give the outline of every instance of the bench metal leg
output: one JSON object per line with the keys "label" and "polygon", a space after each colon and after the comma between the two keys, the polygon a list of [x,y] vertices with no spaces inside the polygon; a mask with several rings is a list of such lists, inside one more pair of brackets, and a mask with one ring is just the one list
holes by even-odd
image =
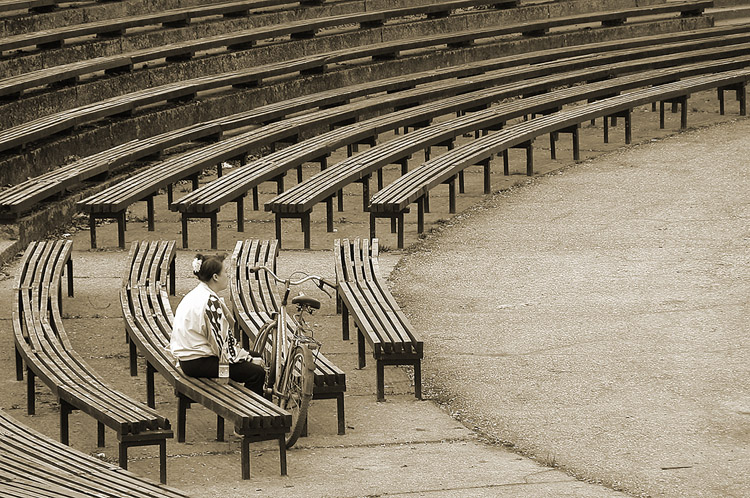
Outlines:
{"label": "bench metal leg", "polygon": [[342,318],[342,338],[345,342],[349,340],[349,310],[347,306],[342,304],[341,310]]}
{"label": "bench metal leg", "polygon": [[[130,340],[129,343],[129,349],[130,371],[130,376],[137,376],[137,350],[134,341]],[[126,334],[127,337],[127,331]]]}
{"label": "bench metal leg", "polygon": [[379,191],[383,189],[383,173],[382,168],[377,170],[377,181],[378,189]]}
{"label": "bench metal leg", "polygon": [[688,125],[687,121],[688,113],[687,102],[688,98],[686,95],[681,101],[681,129],[686,129]]}
{"label": "bench metal leg", "polygon": [[275,235],[278,242],[278,246],[280,250],[282,247],[282,240],[281,233],[282,235],[281,224],[281,217],[280,213],[276,213],[275,216]]}
{"label": "bench metal leg", "polygon": [[372,239],[376,238],[376,219],[375,215],[372,211],[370,214],[370,238]]}
{"label": "bench metal leg", "polygon": [[74,293],[73,270],[73,260],[69,258],[66,263],[67,269],[66,268],[67,273],[68,295],[70,298],[74,297]]}
{"label": "bench metal leg", "polygon": [[664,129],[665,125],[665,119],[664,114],[665,108],[664,110],[665,105],[664,101],[660,101],[659,104],[660,119],[659,124],[660,129]]}
{"label": "bench metal leg", "polygon": [[337,209],[340,213],[344,211],[344,208],[343,189],[341,189],[336,193],[337,199]]}
{"label": "bench metal leg", "polygon": [[417,230],[419,234],[424,233],[424,200],[421,196],[417,201]]}
{"label": "bench metal leg", "polygon": [[35,415],[35,375],[31,368],[27,367],[26,371],[27,377],[27,415]]}
{"label": "bench metal leg", "polygon": [[527,176],[533,176],[533,144],[529,143],[526,148],[526,152],[527,170],[526,172]]}
{"label": "bench metal leg", "polygon": [[241,233],[244,232],[244,194],[236,199],[237,217],[237,231]]}
{"label": "bench metal leg", "polygon": [[422,389],[421,366],[421,360],[414,361],[414,371],[415,393],[415,398],[422,400]]}
{"label": "bench metal leg", "polygon": [[167,460],[166,443],[166,439],[162,439],[159,443],[159,448],[160,470],[160,484],[167,484]]}
{"label": "bench metal leg", "polygon": [[253,210],[258,212],[259,208],[259,190],[257,186],[253,187]]}
{"label": "bench metal leg", "polygon": [[23,381],[23,361],[22,357],[19,352],[18,348],[16,346],[15,351],[15,357],[16,377],[17,381]]}
{"label": "bench metal leg", "polygon": [[397,233],[397,222],[396,218],[391,218],[391,233]]}
{"label": "bench metal leg", "polygon": [[211,242],[211,248],[214,250],[218,249],[218,226],[217,213],[215,210],[210,217]]}
{"label": "bench metal leg", "polygon": [[148,231],[152,232],[155,230],[154,219],[154,195],[149,195],[146,200],[147,204],[147,213],[148,227]]}
{"label": "bench metal leg", "polygon": [[250,477],[250,465],[249,444],[250,442],[247,436],[243,436],[241,443],[241,476],[243,480],[248,480]]}
{"label": "bench metal leg", "polygon": [[487,158],[481,162],[483,167],[484,179],[484,194],[486,195],[491,193],[491,158]]}
{"label": "bench metal leg", "polygon": [[61,398],[60,403],[60,441],[64,444],[69,446],[69,415],[72,411],[72,406]]}
{"label": "bench metal leg", "polygon": [[449,214],[456,214],[456,185],[455,176],[448,181],[449,193]]}
{"label": "bench metal leg", "polygon": [[169,292],[172,296],[176,296],[176,263],[174,257],[169,266],[169,282],[170,288]]}
{"label": "bench metal leg", "polygon": [[93,213],[90,213],[89,219],[90,229],[90,245],[92,249],[97,248],[96,233],[96,221]]}
{"label": "bench metal leg", "polygon": [[99,448],[105,447],[105,428],[104,424],[98,421],[97,422],[97,447],[101,447]]}
{"label": "bench metal leg", "polygon": [[549,134],[550,142],[550,157],[552,160],[556,160],[556,153],[555,144],[556,142],[555,137],[555,133],[551,133]]}
{"label": "bench metal leg", "polygon": [[361,180],[362,184],[363,200],[363,211],[367,212],[368,208],[370,196],[369,193],[370,175],[365,175]]}
{"label": "bench metal leg", "polygon": [[384,392],[384,364],[380,361],[376,361],[377,400],[378,402],[385,401]]}
{"label": "bench metal leg", "polygon": [[357,326],[358,348],[358,369],[362,369],[366,366],[365,351],[365,343],[364,336]]}
{"label": "bench metal leg", "polygon": [[177,433],[177,438],[178,442],[185,442],[186,424],[186,419],[187,409],[189,408],[190,400],[185,396],[181,394],[178,394],[178,410]]}
{"label": "bench metal leg", "polygon": [[404,249],[404,215],[403,211],[398,214],[397,218],[398,222],[397,247],[400,249]]}
{"label": "bench metal leg", "polygon": [[465,185],[464,170],[460,170],[458,175],[459,183],[459,193],[463,194],[464,192],[465,194]]}
{"label": "bench metal leg", "polygon": [[630,144],[632,140],[632,116],[631,109],[628,109],[625,113],[625,143]]}
{"label": "bench metal leg", "polygon": [[126,241],[125,243],[126,220],[126,210],[122,210],[116,215],[118,231],[118,245],[121,249],[125,249]]}
{"label": "bench metal leg", "polygon": [[301,224],[303,233],[304,241],[304,249],[311,249],[311,231],[310,212],[308,211],[303,214],[301,218]]}
{"label": "bench metal leg", "polygon": [[225,422],[224,418],[218,415],[217,416],[217,433],[216,440],[220,442],[224,442],[225,428]]}
{"label": "bench metal leg", "polygon": [[287,476],[287,468],[286,449],[286,445],[285,436],[283,435],[278,438],[279,444],[280,470],[280,474],[283,476]]}
{"label": "bench metal leg", "polygon": [[502,152],[503,158],[504,172],[504,176],[509,176],[509,153],[507,149]]}
{"label": "bench metal leg", "polygon": [[127,470],[128,460],[128,446],[125,442],[120,442],[119,447],[118,464],[122,469]]}
{"label": "bench metal leg", "polygon": [[186,213],[182,213],[181,219],[182,229],[182,245],[183,249],[188,249],[188,218]]}
{"label": "bench metal leg", "polygon": [[155,389],[154,376],[155,368],[150,364],[152,363],[147,362],[146,369],[147,398],[147,404],[151,409],[155,408]]}
{"label": "bench metal leg", "polygon": [[338,431],[338,435],[345,435],[346,426],[345,423],[344,393],[342,392],[337,394],[337,411]]}
{"label": "bench metal leg", "polygon": [[326,206],[326,220],[327,224],[326,228],[328,233],[332,233],[334,231],[333,220],[333,197],[330,197],[325,200]]}

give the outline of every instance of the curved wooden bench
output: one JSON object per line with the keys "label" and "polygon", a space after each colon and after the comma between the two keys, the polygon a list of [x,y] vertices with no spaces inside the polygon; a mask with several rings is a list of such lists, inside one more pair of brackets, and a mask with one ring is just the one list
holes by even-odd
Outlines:
{"label": "curved wooden bench", "polygon": [[[696,56],[713,62],[686,65],[666,70],[646,71],[625,77],[614,77],[618,72],[632,72],[632,64],[616,67],[594,68],[577,72],[581,81],[606,79],[602,82],[575,86],[568,89],[546,93],[552,88],[570,84],[570,79],[565,83],[564,74],[553,77],[525,80],[516,86],[506,85],[501,89],[490,89],[476,93],[483,103],[517,96],[518,92],[540,95],[497,105],[486,113],[476,112],[432,125],[380,144],[331,166],[266,202],[265,208],[280,217],[308,217],[316,204],[326,201],[327,205],[327,230],[333,233],[333,216],[332,197],[344,187],[354,182],[367,183],[374,173],[381,173],[381,168],[390,164],[401,164],[403,175],[407,170],[407,161],[414,153],[424,150],[428,160],[432,146],[443,146],[453,150],[456,137],[469,133],[502,128],[507,121],[523,116],[548,113],[565,105],[582,100],[595,100],[621,93],[625,90],[664,83],[687,76],[736,69],[750,65],[750,57],[746,56],[715,61],[711,50],[704,54]],[[578,126],[561,131],[573,134],[574,158],[578,159]],[[490,193],[489,165],[485,164],[484,193]],[[451,188],[450,212],[455,213],[455,188]],[[310,224],[303,225],[305,241],[310,241]],[[550,140],[552,157],[555,157],[555,139],[552,133]],[[605,142],[608,142],[608,122],[605,121]],[[365,190],[363,198],[365,205],[369,199]],[[576,73],[565,73],[570,78],[576,77]],[[684,55],[684,60],[689,62],[692,58]],[[651,66],[646,59],[642,65]],[[470,98],[472,94],[465,94],[463,98]],[[655,68],[660,64],[652,63]],[[382,180],[378,183],[382,189]]]}
{"label": "curved wooden bench", "polygon": [[[591,80],[606,79],[617,74],[694,60],[713,59],[747,52],[748,45],[738,45],[731,48],[718,48],[607,65],[563,73],[556,72],[568,68],[583,68],[608,61],[606,56],[529,67],[524,69],[475,77],[462,84],[463,79],[445,86],[456,93],[499,83],[507,83],[492,89],[484,89],[404,109],[346,126],[293,145],[251,163],[185,196],[172,205],[172,209],[183,213],[183,246],[187,246],[187,218],[192,217],[211,216],[212,242],[214,246],[217,237],[216,214],[222,205],[239,198],[250,189],[314,157],[321,157],[344,145],[361,142],[364,136],[373,146],[378,134],[404,126],[430,122],[435,117],[458,111],[475,110],[505,98],[526,94],[543,93],[555,87]],[[332,197],[343,187],[354,181],[363,183],[364,199],[368,199],[370,168],[374,171],[384,164],[399,162],[405,171],[407,158],[414,152],[423,148],[446,143],[450,146],[451,136],[431,140],[422,145],[418,137],[411,136],[396,142],[404,146],[396,155],[383,155],[383,150],[390,150],[387,144],[370,152],[360,161],[355,156],[333,170],[329,168],[266,203],[264,208],[276,214],[276,239],[281,241],[281,219],[286,218],[298,218],[302,221],[305,249],[310,247],[310,227],[309,218],[313,205],[324,200],[327,204],[328,230],[332,231],[333,206]],[[590,92],[589,98],[600,98],[607,93],[596,87]],[[525,80],[524,77],[550,73],[554,75]],[[238,227],[241,227],[242,207],[238,202]],[[439,125],[434,129],[442,129],[445,135],[452,135],[448,129]],[[396,93],[402,97],[421,90],[416,90]],[[653,74],[654,82],[663,81],[664,76]],[[724,69],[741,67],[740,63],[733,62]],[[688,74],[696,69],[684,69],[682,74]],[[516,85],[509,82],[524,80]],[[618,53],[613,59],[624,56]],[[631,81],[626,87],[635,86]]]}
{"label": "curved wooden bench", "polygon": [[104,20],[67,26],[10,36],[0,39],[0,53],[7,51],[36,46],[43,49],[60,47],[67,40],[88,36],[106,37],[121,36],[129,29],[157,25],[165,27],[183,27],[189,25],[193,20],[205,17],[221,15],[229,16],[247,15],[252,10],[272,6],[276,6],[301,2],[292,0],[234,0],[236,1],[163,10],[159,12]]}
{"label": "curved wooden bench", "polygon": [[[70,188],[74,188],[87,180],[95,180],[127,163],[152,156],[159,157],[166,148],[189,141],[220,137],[223,132],[252,124],[257,124],[280,119],[289,114],[316,107],[339,105],[355,98],[380,92],[393,92],[442,79],[473,76],[522,63],[538,63],[566,57],[574,57],[613,49],[634,51],[622,56],[632,60],[646,55],[688,50],[697,44],[707,47],[738,43],[750,39],[750,34],[745,29],[737,33],[737,27],[730,26],[608,42],[540,51],[415,73],[303,96],[264,106],[248,111],[153,136],[124,143],[0,191],[0,219],[12,221],[43,201]],[[153,230],[153,210],[149,210],[149,230]],[[606,62],[614,57],[600,59]]]}
{"label": "curved wooden bench", "polygon": [[[269,320],[272,313],[277,312],[280,302],[275,291],[275,285],[268,278],[266,272],[250,275],[248,268],[254,266],[265,266],[275,269],[278,246],[276,241],[245,240],[237,242],[232,255],[232,274],[230,280],[230,293],[236,320],[245,346],[255,339],[260,328]],[[346,374],[323,355],[319,353],[316,359],[317,366],[314,375],[313,399],[337,399],[338,435],[345,434],[344,392],[346,391]]]}
{"label": "curved wooden bench", "polygon": [[158,371],[174,387],[178,400],[178,441],[185,442],[186,413],[191,403],[198,403],[217,413],[217,440],[224,441],[224,419],[230,420],[242,438],[241,451],[242,479],[250,479],[250,461],[249,446],[252,441],[277,440],[279,444],[281,475],[287,474],[285,435],[291,427],[291,415],[274,404],[238,383],[232,382],[225,384],[211,378],[195,378],[184,375],[167,349],[172,328],[173,316],[167,293],[168,283],[174,294],[174,241],[144,242],[132,244],[129,257],[128,273],[124,276],[120,295],[123,314],[130,343],[131,376],[137,374],[137,349],[147,360],[147,397],[149,406],[155,405],[154,372]]}
{"label": "curved wooden bench", "polygon": [[377,401],[384,401],[384,365],[412,365],[414,370],[415,396],[421,400],[421,361],[424,355],[422,339],[417,335],[408,319],[401,310],[379,273],[378,260],[378,239],[353,241],[336,239],[334,243],[334,252],[337,286],[337,296],[341,303],[343,340],[349,340],[349,316],[353,318],[357,331],[359,368],[365,368],[365,340],[371,346],[376,363],[377,393]]}
{"label": "curved wooden bench", "polygon": [[[40,69],[0,80],[0,99],[11,100],[19,98],[25,90],[54,83],[76,84],[81,76],[101,71],[112,73],[131,71],[134,65],[161,59],[169,61],[182,61],[191,59],[196,53],[219,49],[236,50],[251,48],[259,41],[289,36],[293,39],[313,37],[319,30],[333,27],[353,25],[370,28],[381,26],[388,20],[419,15],[431,17],[444,17],[454,10],[469,7],[493,5],[500,9],[515,6],[516,0],[453,0],[432,4],[339,15],[304,20],[231,32],[198,39],[180,42]],[[177,9],[159,13],[102,21],[26,34],[0,39],[0,52],[41,43],[44,47],[62,43],[62,39],[94,34],[100,36],[122,35],[127,28],[152,24],[175,26],[188,25],[191,19],[218,14],[231,15],[244,15],[251,9],[283,4],[298,3],[285,0],[243,1]]]}
{"label": "curved wooden bench", "polygon": [[57,6],[58,0],[2,0],[0,3],[0,12],[8,12],[26,10],[30,12],[45,12],[53,9]]}
{"label": "curved wooden bench", "polygon": [[0,152],[8,150],[22,150],[28,143],[107,117],[128,114],[143,106],[171,101],[184,101],[193,99],[198,92],[234,86],[258,86],[264,79],[279,75],[319,73],[328,65],[366,57],[392,59],[404,51],[446,45],[450,47],[467,45],[478,39],[486,39],[510,33],[537,33],[544,27],[566,26],[589,22],[599,22],[606,23],[612,20],[679,12],[692,14],[711,4],[713,0],[696,0],[689,2],[672,2],[662,5],[557,18],[511,25],[397,41],[352,48],[225,73],[176,82],[107,99],[95,103],[42,117],[0,132]]}
{"label": "curved wooden bench", "polygon": [[115,429],[119,442],[119,463],[122,468],[127,469],[127,451],[130,446],[159,445],[161,482],[166,483],[166,439],[174,437],[169,421],[150,408],[111,388],[99,375],[95,373],[73,349],[63,327],[61,316],[61,281],[64,267],[67,267],[69,296],[73,293],[72,278],[71,241],[43,241],[30,244],[23,257],[14,300],[13,325],[15,342],[17,380],[23,380],[22,360],[26,365],[27,381],[27,410],[30,415],[35,413],[35,377],[40,377],[60,402],[60,436],[63,443],[68,445],[68,416],[75,408],[87,413],[97,420],[99,446],[104,446],[104,426]]}
{"label": "curved wooden bench", "polygon": [[7,497],[17,497],[48,496],[78,498],[85,496],[115,496],[138,498],[178,498],[188,496],[178,490],[154,483],[113,465],[63,445],[20,423],[5,412],[0,410],[0,485],[0,495]]}
{"label": "curved wooden bench", "polygon": [[[371,237],[375,235],[375,217],[385,217],[398,220],[398,245],[403,248],[403,216],[411,203],[418,202],[418,227],[422,226],[425,195],[435,186],[445,182],[453,182],[459,171],[476,164],[488,164],[493,156],[515,146],[523,145],[530,151],[535,137],[566,129],[595,118],[624,114],[627,118],[633,108],[645,104],[660,102],[662,128],[663,122],[664,102],[681,104],[681,128],[687,127],[687,100],[690,93],[719,88],[736,88],[740,97],[740,115],[746,115],[746,85],[750,75],[750,69],[739,69],[723,73],[692,77],[683,80],[642,89],[557,112],[508,127],[493,134],[487,135],[430,160],[388,185],[372,197],[369,208]],[[627,120],[625,133],[630,133]]]}

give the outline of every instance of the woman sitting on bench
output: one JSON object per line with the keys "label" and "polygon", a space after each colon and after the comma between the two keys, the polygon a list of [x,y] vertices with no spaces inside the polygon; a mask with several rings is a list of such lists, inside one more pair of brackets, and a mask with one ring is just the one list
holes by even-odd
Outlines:
{"label": "woman sitting on bench", "polygon": [[[265,373],[259,353],[247,351],[237,345],[233,334],[234,319],[223,301],[217,294],[227,288],[228,280],[224,267],[224,256],[205,256],[198,254],[192,262],[193,272],[201,282],[192,290],[186,294],[176,309],[170,343],[170,351],[177,360],[184,374],[193,377],[229,378],[242,383],[251,390],[262,395]],[[228,364],[228,373],[220,370],[220,363],[223,367]]]}

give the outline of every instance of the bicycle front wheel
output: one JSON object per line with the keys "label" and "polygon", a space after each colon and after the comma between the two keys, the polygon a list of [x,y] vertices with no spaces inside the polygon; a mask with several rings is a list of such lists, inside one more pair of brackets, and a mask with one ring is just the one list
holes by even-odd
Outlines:
{"label": "bicycle front wheel", "polygon": [[292,414],[292,424],[290,432],[286,439],[286,448],[291,448],[302,433],[307,419],[308,408],[312,397],[313,377],[314,366],[308,363],[313,360],[306,353],[303,347],[296,347],[288,361],[288,369],[285,386],[285,397],[281,407]]}

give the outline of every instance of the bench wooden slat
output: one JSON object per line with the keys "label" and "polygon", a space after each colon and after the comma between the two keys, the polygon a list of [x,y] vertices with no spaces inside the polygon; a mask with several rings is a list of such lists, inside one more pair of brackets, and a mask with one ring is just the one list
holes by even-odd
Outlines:
{"label": "bench wooden slat", "polygon": [[411,325],[399,308],[386,286],[379,282],[377,261],[378,255],[378,241],[335,239],[334,244],[334,261],[336,270],[337,292],[342,304],[342,322],[344,329],[344,338],[348,340],[349,314],[353,319],[358,331],[359,353],[359,364],[361,368],[365,365],[363,340],[366,340],[373,349],[373,356],[377,363],[377,395],[379,400],[384,400],[384,386],[383,369],[385,365],[414,365],[415,396],[421,399],[421,361],[423,357],[423,344],[412,329]]}

